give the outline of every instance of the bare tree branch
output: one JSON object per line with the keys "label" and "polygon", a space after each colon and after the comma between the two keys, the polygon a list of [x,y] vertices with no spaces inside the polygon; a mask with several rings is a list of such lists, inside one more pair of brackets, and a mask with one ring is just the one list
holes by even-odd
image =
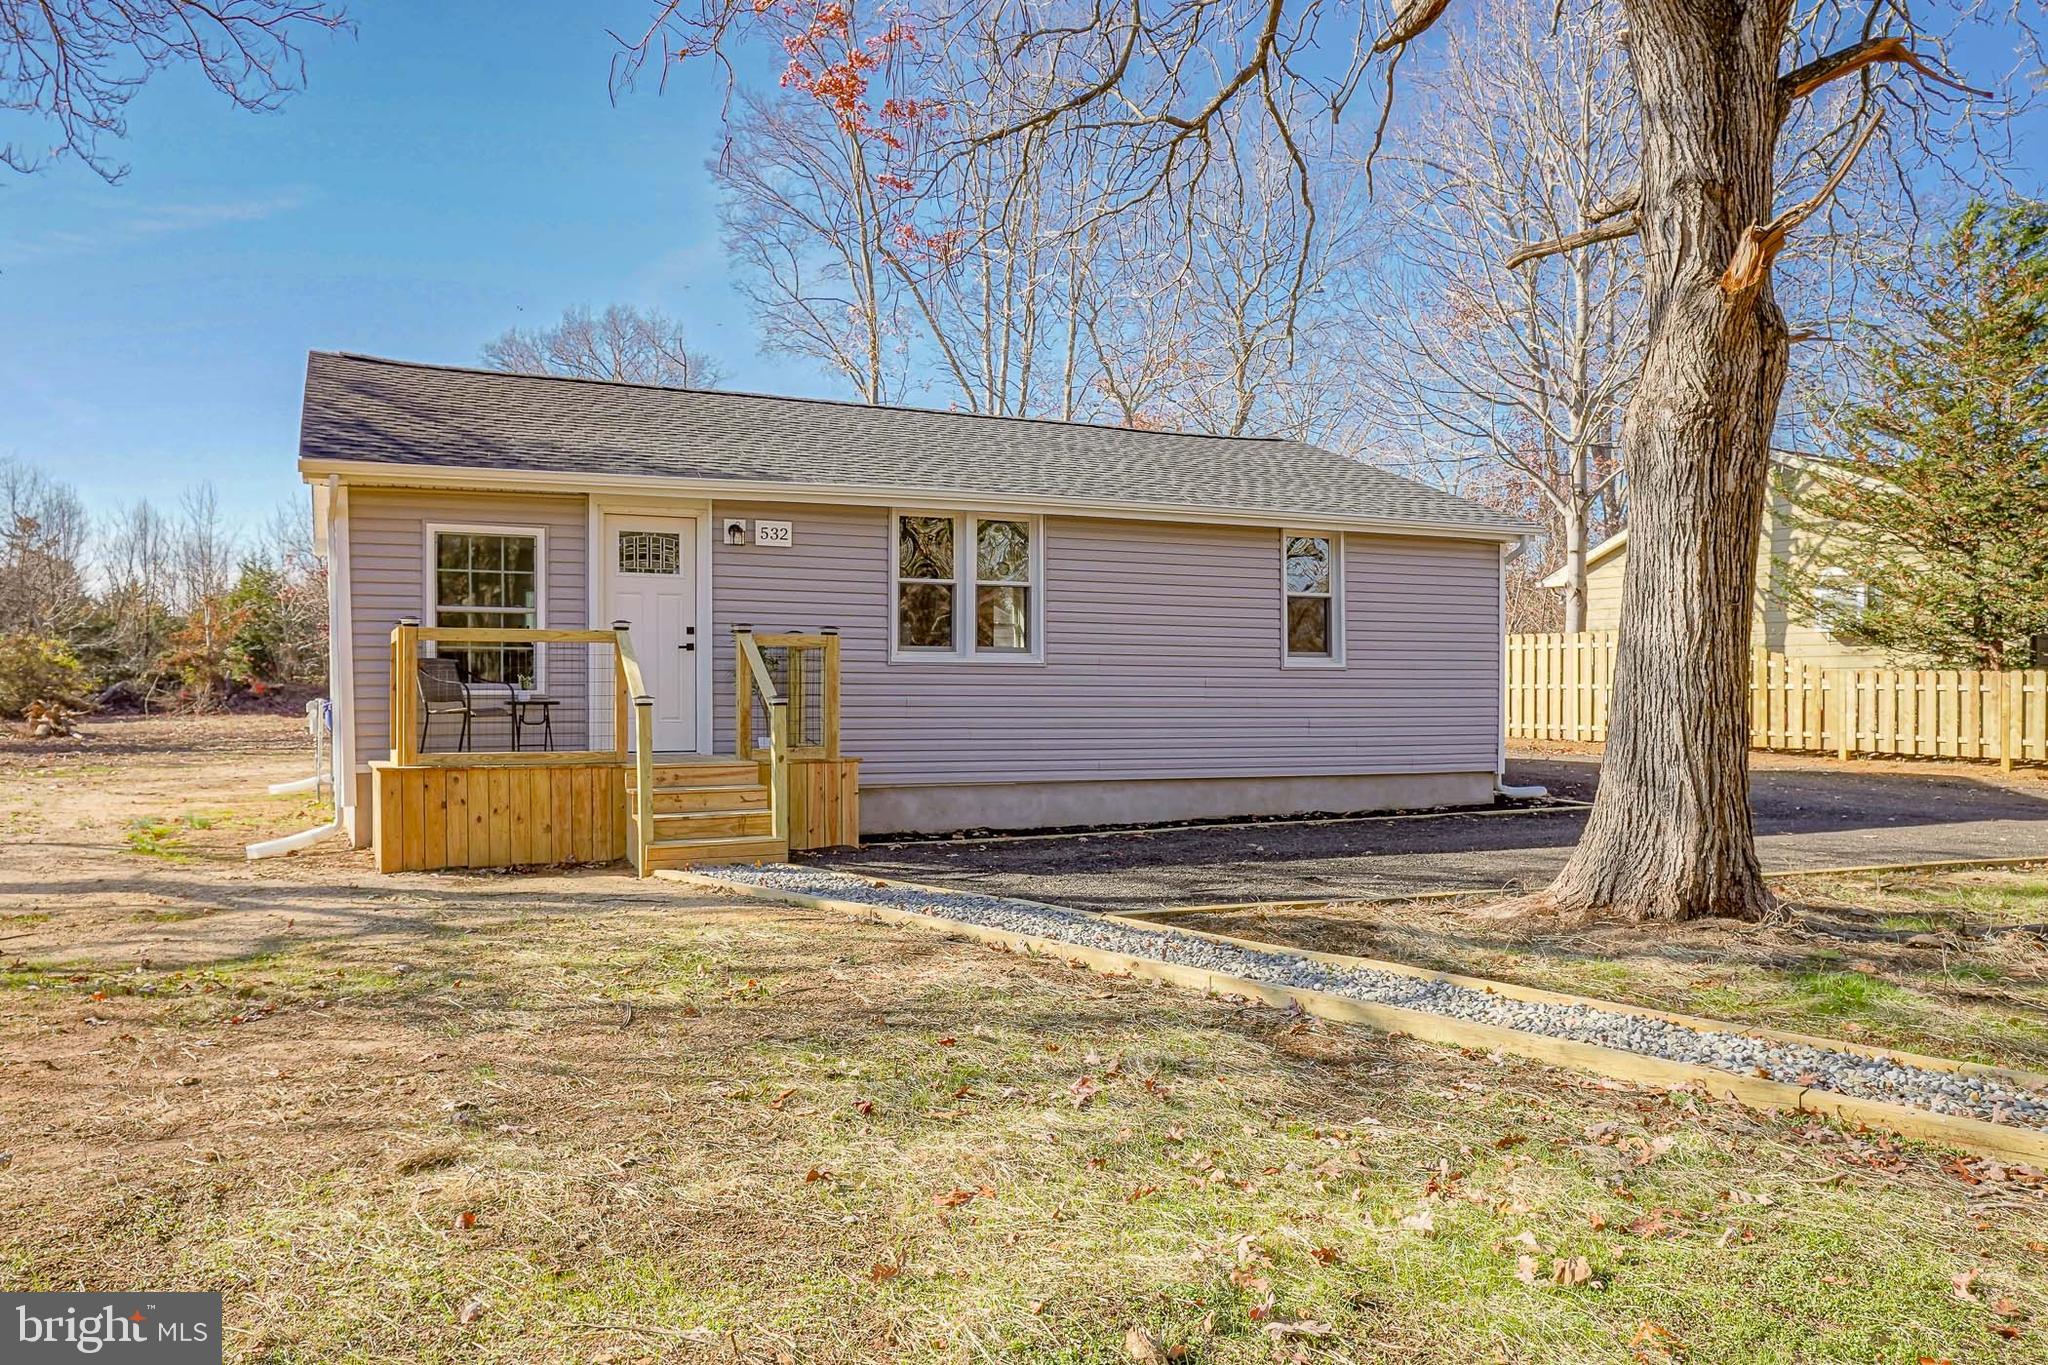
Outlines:
{"label": "bare tree branch", "polygon": [[1902,36],[1891,35],[1865,39],[1802,65],[1780,78],[1780,87],[1790,99],[1804,98],[1831,82],[1879,63],[1895,63],[1907,66],[1921,75],[1942,85],[1979,98],[1988,98],[1991,92],[1974,89],[1954,78],[1911,50]]}
{"label": "bare tree branch", "polygon": [[1573,251],[1599,243],[1623,239],[1636,235],[1640,229],[1640,217],[1631,209],[1624,217],[1609,220],[1553,240],[1531,244],[1508,255],[1503,262],[1504,267],[1511,270],[1536,260]]}

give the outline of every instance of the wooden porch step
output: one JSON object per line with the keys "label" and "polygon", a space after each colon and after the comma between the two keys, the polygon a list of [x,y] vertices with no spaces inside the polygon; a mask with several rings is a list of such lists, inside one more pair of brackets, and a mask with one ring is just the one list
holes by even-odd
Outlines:
{"label": "wooden porch step", "polygon": [[653,766],[653,777],[656,787],[710,787],[760,784],[760,769],[754,762],[728,757],[689,761],[657,760]]}
{"label": "wooden porch step", "polygon": [[648,848],[649,869],[742,863],[786,861],[788,855],[786,842],[771,836],[759,837],[758,836],[675,839],[659,838]]}
{"label": "wooden porch step", "polygon": [[743,810],[700,810],[666,814],[657,813],[652,824],[655,840],[737,837],[764,837],[772,835],[774,826],[772,813],[765,809]]}
{"label": "wooden porch step", "polygon": [[[718,811],[767,810],[770,803],[769,792],[765,786],[756,783],[751,785],[679,786],[657,787],[652,795],[652,809],[658,815],[698,811]],[[638,796],[629,789],[629,801]]]}

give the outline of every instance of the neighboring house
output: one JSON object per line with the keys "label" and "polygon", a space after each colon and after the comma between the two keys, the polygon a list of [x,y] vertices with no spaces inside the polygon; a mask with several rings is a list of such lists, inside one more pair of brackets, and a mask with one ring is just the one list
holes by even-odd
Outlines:
{"label": "neighboring house", "polygon": [[[1861,477],[1806,455],[1775,451],[1759,546],[1753,642],[1776,653],[1824,667],[1876,667],[1886,662],[1883,653],[1837,633],[1836,618],[1854,615],[1862,606],[1867,589],[1836,567],[1821,567],[1828,543],[1824,531],[1803,523],[1795,508],[1802,481],[1823,477]],[[1586,630],[1612,630],[1619,626],[1623,570],[1627,557],[1628,533],[1625,528],[1587,552]],[[1561,569],[1542,580],[1542,586],[1562,592],[1567,584]]]}
{"label": "neighboring house", "polygon": [[[867,832],[1039,827],[1271,813],[1474,804],[1490,801],[1502,766],[1503,561],[1532,528],[1448,493],[1292,440],[1208,437],[1061,422],[527,376],[318,352],[309,357],[300,453],[331,578],[341,805],[358,842],[369,839],[365,766],[391,752],[393,627],[409,616],[431,626],[584,629],[626,619],[652,695],[659,756],[734,754],[737,625],[763,632],[836,632],[845,753],[859,757],[859,828]],[[513,682],[532,668],[530,646],[462,647],[469,676]]]}

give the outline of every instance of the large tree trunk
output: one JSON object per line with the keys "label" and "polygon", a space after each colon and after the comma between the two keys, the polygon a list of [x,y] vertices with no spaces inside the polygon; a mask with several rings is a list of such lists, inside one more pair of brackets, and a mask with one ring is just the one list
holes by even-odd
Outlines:
{"label": "large tree trunk", "polygon": [[1756,916],[1770,905],[1755,853],[1748,799],[1748,683],[1752,598],[1771,431],[1787,370],[1788,335],[1768,280],[1728,295],[1720,281],[1745,227],[1772,219],[1774,154],[1785,109],[1776,72],[1786,17],[1783,0],[1737,5],[1720,0],[1626,0],[1631,59],[1643,107],[1642,243],[1652,332],[1622,435],[1630,481],[1628,546],[1608,737],[1596,801],[1583,840],[1547,895],[1561,909],[1619,912],[1638,920],[1672,920],[1711,914]]}

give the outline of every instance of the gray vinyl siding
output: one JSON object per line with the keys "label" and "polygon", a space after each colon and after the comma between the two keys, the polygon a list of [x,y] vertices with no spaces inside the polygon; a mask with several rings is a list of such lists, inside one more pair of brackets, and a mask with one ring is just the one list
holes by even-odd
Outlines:
{"label": "gray vinyl siding", "polygon": [[425,540],[428,524],[463,524],[545,529],[545,561],[541,593],[545,606],[543,626],[573,630],[588,625],[586,498],[579,496],[538,496],[474,492],[393,490],[357,487],[348,493],[349,594],[354,652],[354,706],[357,763],[389,758],[390,632],[403,616],[423,617],[428,597]]}
{"label": "gray vinyl siding", "polygon": [[1344,538],[1346,668],[1282,668],[1278,530],[1053,516],[1043,522],[1044,661],[888,661],[888,513],[878,509],[719,503],[714,516],[776,517],[794,522],[793,547],[723,546],[713,550],[715,748],[731,749],[733,728],[732,626],[743,621],[764,632],[838,628],[842,634],[843,751],[863,758],[863,785],[1143,778],[1490,772],[1496,764],[1500,701],[1499,553],[1493,542],[1358,535]]}

